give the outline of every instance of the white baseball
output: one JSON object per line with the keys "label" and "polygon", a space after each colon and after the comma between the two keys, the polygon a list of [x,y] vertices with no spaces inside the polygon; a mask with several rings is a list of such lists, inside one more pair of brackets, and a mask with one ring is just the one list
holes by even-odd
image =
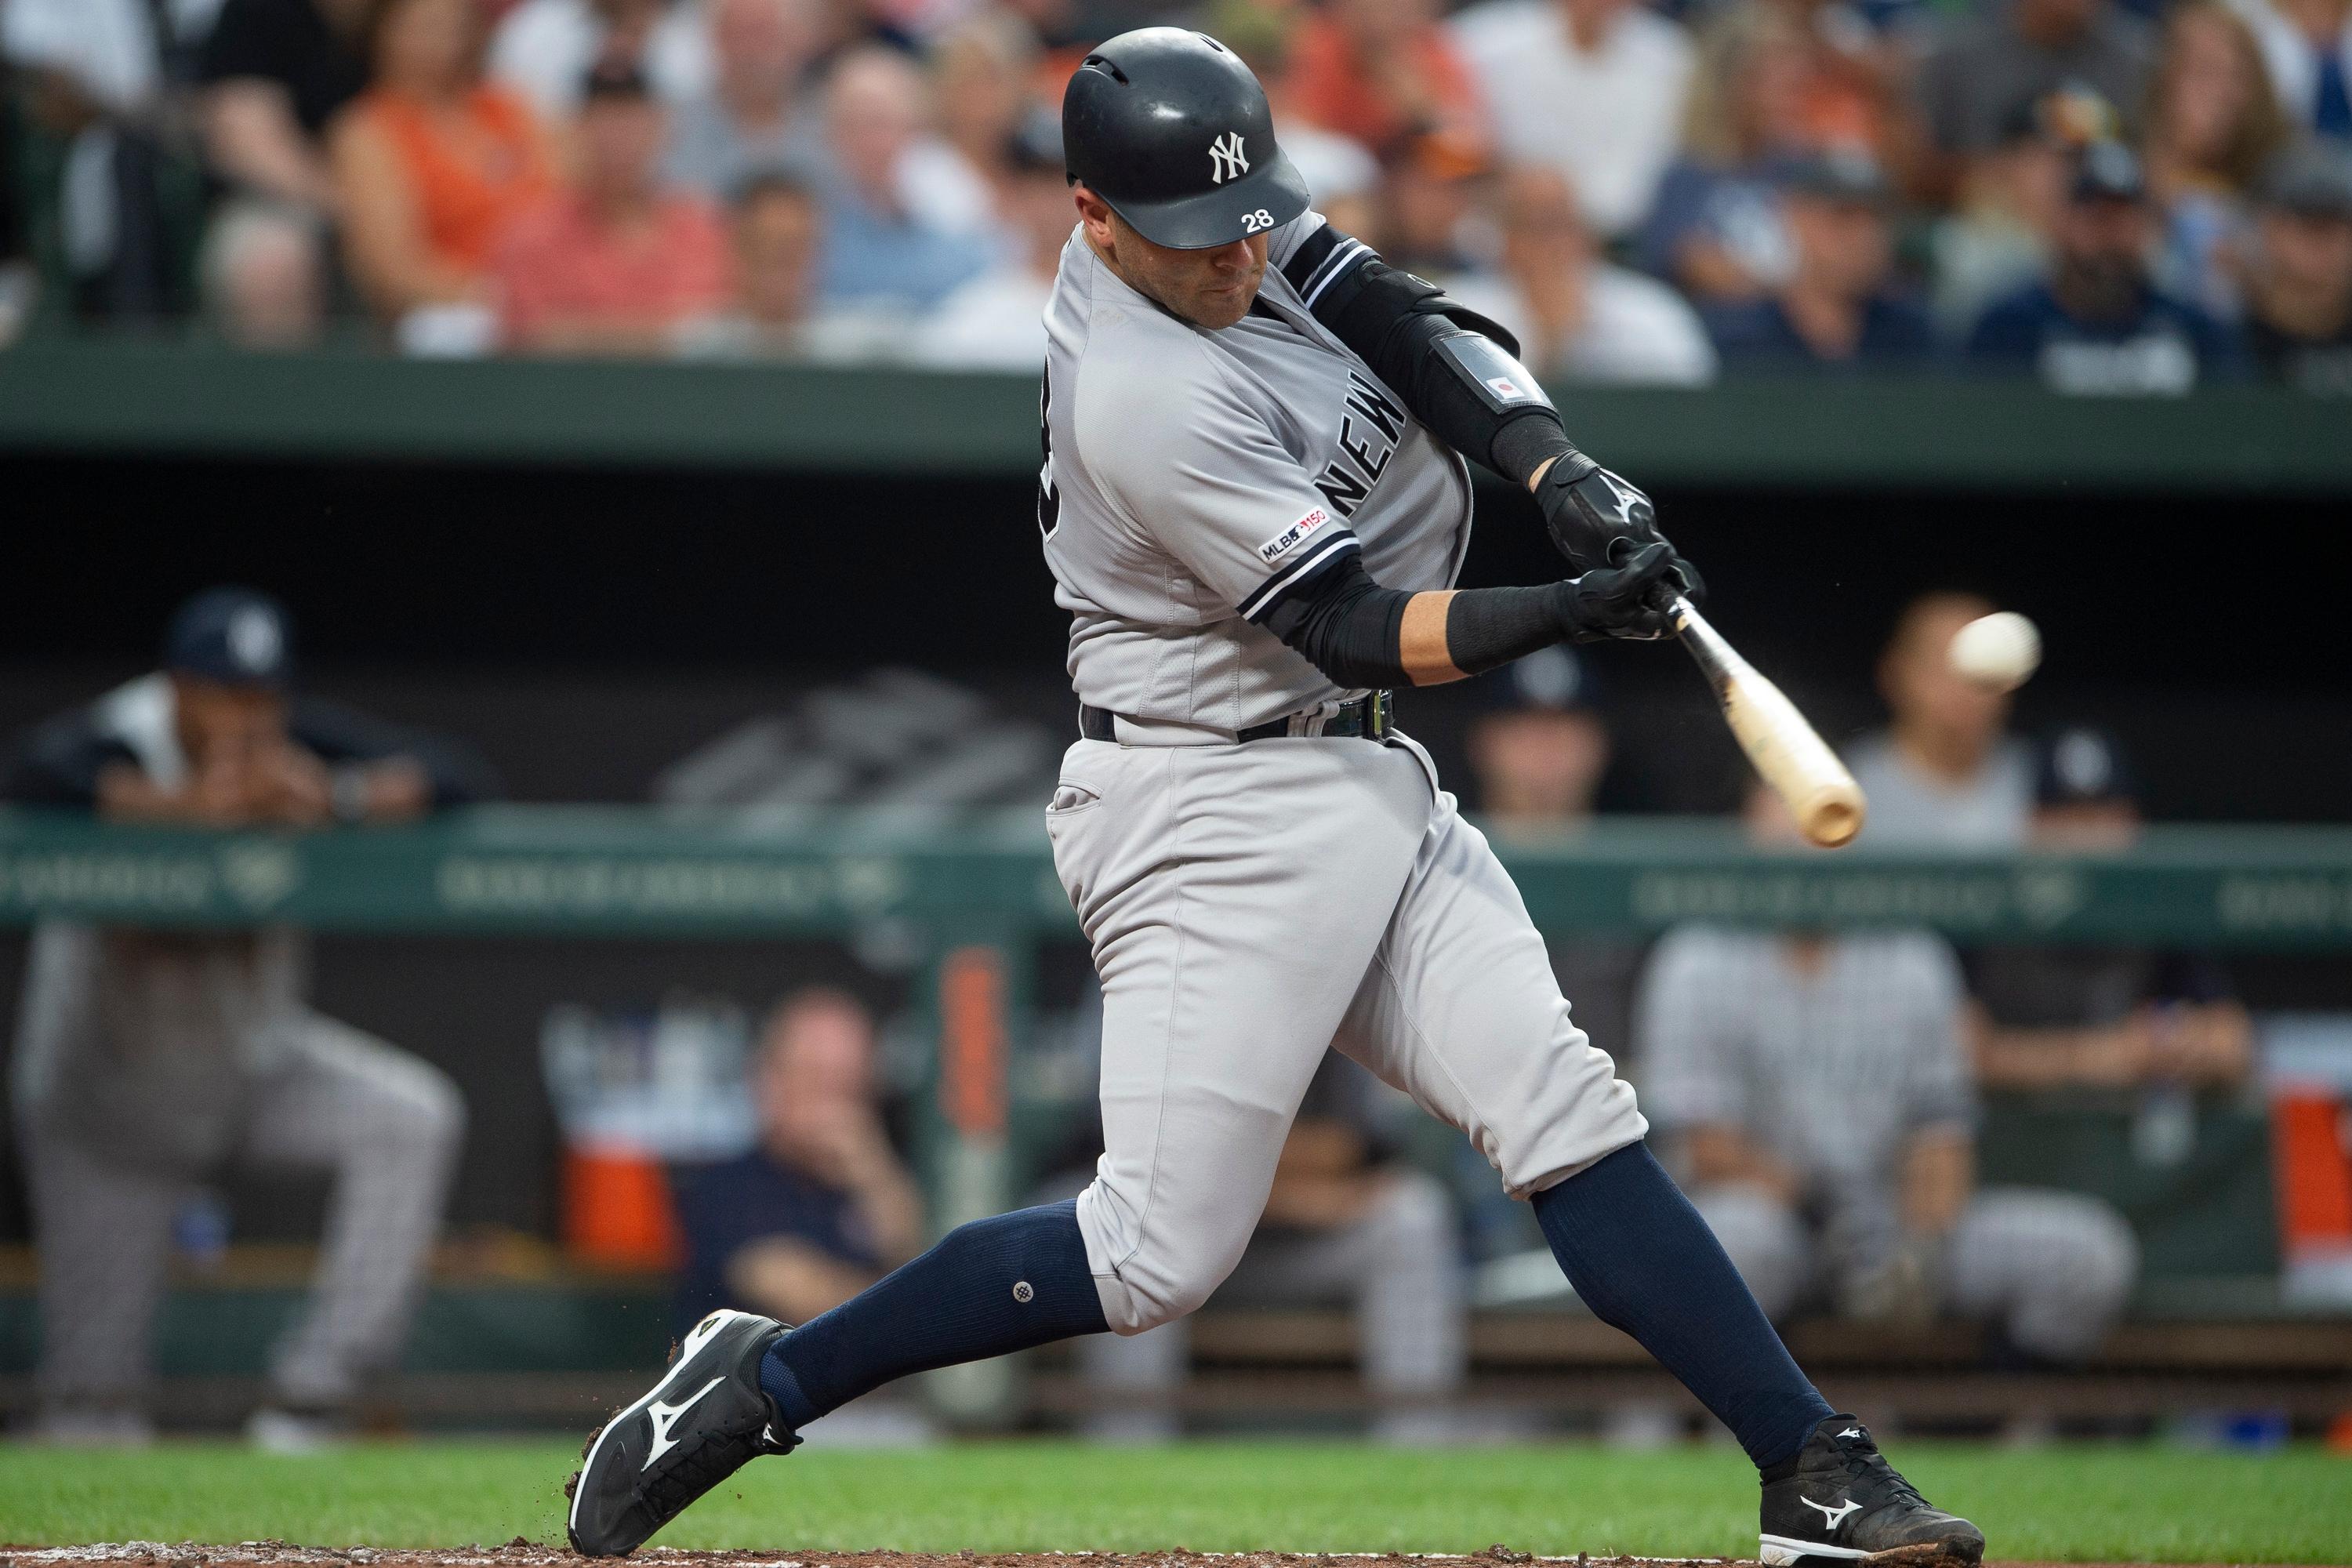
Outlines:
{"label": "white baseball", "polygon": [[2001,691],[2012,690],[2028,680],[2038,666],[2042,654],[2042,640],[2036,626],[2028,617],[2015,612],[2002,611],[1984,616],[1965,625],[1953,637],[1948,652],[1952,668],[1968,679]]}

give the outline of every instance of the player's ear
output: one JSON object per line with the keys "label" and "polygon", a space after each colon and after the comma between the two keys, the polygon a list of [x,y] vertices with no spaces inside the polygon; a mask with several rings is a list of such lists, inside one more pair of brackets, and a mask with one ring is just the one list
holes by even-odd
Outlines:
{"label": "player's ear", "polygon": [[1072,188],[1076,210],[1089,239],[1100,249],[1109,249],[1115,242],[1114,216],[1108,205],[1082,182],[1073,182]]}

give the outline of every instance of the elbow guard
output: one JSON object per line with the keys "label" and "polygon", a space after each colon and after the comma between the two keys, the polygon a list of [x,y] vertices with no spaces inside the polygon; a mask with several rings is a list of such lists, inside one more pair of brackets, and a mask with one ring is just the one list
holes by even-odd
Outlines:
{"label": "elbow guard", "polygon": [[1284,269],[1316,318],[1367,363],[1438,438],[1502,475],[1522,483],[1545,458],[1572,451],[1557,412],[1536,378],[1516,357],[1518,345],[1507,330],[1452,300],[1436,285],[1383,262],[1370,248],[1325,226],[1304,241]]}

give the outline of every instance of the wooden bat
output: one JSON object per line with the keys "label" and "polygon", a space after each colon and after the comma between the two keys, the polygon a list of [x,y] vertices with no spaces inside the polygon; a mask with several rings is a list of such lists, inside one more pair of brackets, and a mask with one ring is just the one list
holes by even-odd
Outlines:
{"label": "wooden bat", "polygon": [[1679,638],[1711,683],[1734,736],[1761,777],[1789,807],[1803,837],[1816,845],[1832,848],[1851,842],[1863,826],[1866,802],[1852,773],[1785,695],[1737,652],[1682,595],[1674,595],[1667,608]]}

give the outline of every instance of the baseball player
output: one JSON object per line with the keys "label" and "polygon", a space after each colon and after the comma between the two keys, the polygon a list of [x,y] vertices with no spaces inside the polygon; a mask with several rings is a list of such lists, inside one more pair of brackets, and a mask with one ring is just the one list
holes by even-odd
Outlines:
{"label": "baseball player", "polygon": [[[893,1377],[1092,1331],[1140,1332],[1197,1309],[1237,1262],[1260,1218],[1288,1125],[1325,1050],[1339,1048],[1466,1133],[1538,1221],[1580,1297],[1648,1349],[1734,1432],[1762,1473],[1762,1555],[1771,1563],[1847,1562],[1902,1549],[1906,1561],[1977,1562],[1984,1539],[1969,1522],[1931,1509],[1800,1373],[1705,1225],[1650,1154],[1633,1092],[1572,1021],[1524,906],[1482,837],[1458,816],[1421,748],[1392,727],[1390,689],[1459,679],[1559,642],[1663,635],[1654,591],[1697,580],[1655,529],[1647,498],[1577,452],[1506,334],[1324,223],[1276,142],[1262,88],[1226,47],[1198,33],[1156,26],[1114,37],[1083,61],[1064,99],[1066,155],[1078,216],[1049,303],[1038,527],[1073,628],[1069,661],[1082,715],[1047,816],[1057,869],[1089,939],[1104,991],[1103,1158],[1080,1197],[964,1226],[866,1292],[795,1329],[738,1311],[706,1318],[660,1383],[593,1436],[572,1487],[569,1535],[583,1552],[624,1553],[752,1456],[789,1451],[809,1421]],[[1466,545],[1472,492],[1465,455],[1529,488],[1580,576],[1545,586],[1449,590]]]}
{"label": "baseball player", "polygon": [[[191,1195],[232,1168],[327,1171],[335,1176],[315,1291],[271,1362],[268,1399],[247,1429],[262,1446],[299,1449],[341,1434],[366,1375],[388,1369],[402,1348],[463,1135],[464,1106],[456,1085],[432,1065],[309,1007],[306,943],[290,929],[167,931],[46,920],[34,931],[17,1037],[14,1089],[41,1268],[40,1434],[66,1442],[143,1440],[152,1321],[163,1291],[173,1218]],[[289,692],[290,627],[276,601],[246,590],[200,594],[172,618],[161,668],[36,729],[0,778],[0,799],[131,822],[273,827],[406,819],[486,793],[487,772],[460,750]]]}

